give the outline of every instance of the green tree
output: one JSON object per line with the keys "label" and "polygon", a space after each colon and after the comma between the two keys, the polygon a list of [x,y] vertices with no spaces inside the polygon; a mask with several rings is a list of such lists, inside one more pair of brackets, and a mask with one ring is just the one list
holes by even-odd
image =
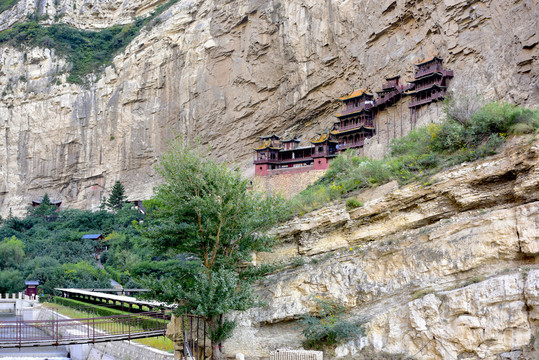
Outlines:
{"label": "green tree", "polygon": [[0,268],[4,269],[9,268],[14,268],[20,265],[25,257],[24,246],[23,242],[14,236],[10,237],[12,238],[7,238],[0,242]]}
{"label": "green tree", "polygon": [[20,271],[18,270],[12,270],[8,270],[0,271],[0,294],[9,293],[16,293],[24,290],[25,286],[24,279]]}
{"label": "green tree", "polygon": [[127,196],[125,194],[125,189],[121,182],[117,180],[112,188],[111,193],[105,204],[109,208],[116,211],[122,209],[125,201],[127,200]]}
{"label": "green tree", "polygon": [[54,215],[57,208],[55,205],[51,204],[50,199],[47,193],[45,193],[40,204],[36,207],[31,210],[31,213],[36,217],[43,218],[49,220],[50,220],[53,215]]}
{"label": "green tree", "polygon": [[209,335],[212,342],[214,359],[221,358],[219,343],[230,335],[235,323],[225,320],[224,315],[235,310],[245,310],[258,304],[250,288],[252,277],[247,276],[247,270],[251,270],[250,259],[252,252],[270,250],[274,240],[262,232],[285,215],[286,202],[282,198],[267,196],[248,190],[249,181],[243,178],[237,169],[231,169],[227,165],[204,157],[199,147],[191,148],[181,141],[171,145],[171,150],[163,156],[158,170],[165,182],[156,189],[154,197],[147,202],[148,218],[143,233],[148,237],[151,245],[162,254],[185,254],[199,263],[175,278],[152,282],[153,296],[165,301],[178,303],[177,314],[187,312],[202,316],[209,323]]}

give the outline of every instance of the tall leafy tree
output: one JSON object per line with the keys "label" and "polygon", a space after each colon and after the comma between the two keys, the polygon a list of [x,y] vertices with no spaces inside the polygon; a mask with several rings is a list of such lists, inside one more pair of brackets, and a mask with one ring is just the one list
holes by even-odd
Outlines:
{"label": "tall leafy tree", "polygon": [[0,269],[15,268],[19,266],[22,262],[25,256],[24,245],[22,241],[18,239],[14,236],[10,238],[6,238],[0,242]]}
{"label": "tall leafy tree", "polygon": [[125,189],[121,182],[118,179],[113,186],[109,197],[106,202],[106,206],[113,210],[118,210],[122,209],[125,201],[127,200],[127,196],[125,194]]}
{"label": "tall leafy tree", "polygon": [[273,244],[273,239],[262,232],[285,215],[286,202],[280,197],[268,196],[248,190],[250,181],[243,178],[238,170],[203,156],[203,150],[199,147],[191,148],[184,142],[180,141],[171,145],[170,151],[163,156],[158,170],[165,182],[156,189],[154,197],[147,203],[148,215],[143,232],[157,252],[172,254],[183,254],[195,260],[196,265],[185,267],[185,271],[176,277],[151,282],[154,296],[161,300],[178,303],[177,313],[190,313],[204,317],[209,325],[209,335],[212,342],[214,359],[221,358],[221,341],[231,335],[235,323],[225,320],[224,315],[235,310],[245,310],[259,304],[249,287],[253,278],[246,274],[252,272],[250,262],[252,251],[268,251]]}

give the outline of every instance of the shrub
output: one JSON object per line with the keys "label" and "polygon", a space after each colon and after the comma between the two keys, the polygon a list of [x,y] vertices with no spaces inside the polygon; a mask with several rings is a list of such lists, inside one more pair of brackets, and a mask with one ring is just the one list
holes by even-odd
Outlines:
{"label": "shrub", "polygon": [[349,210],[363,206],[363,203],[356,198],[353,197],[346,200],[346,209]]}
{"label": "shrub", "polygon": [[318,312],[317,316],[308,314],[301,316],[299,322],[299,326],[303,328],[302,332],[306,339],[303,345],[307,348],[316,349],[320,349],[324,347],[331,347],[364,334],[363,328],[360,321],[348,321],[343,319],[345,308],[333,301],[315,298],[318,308]]}

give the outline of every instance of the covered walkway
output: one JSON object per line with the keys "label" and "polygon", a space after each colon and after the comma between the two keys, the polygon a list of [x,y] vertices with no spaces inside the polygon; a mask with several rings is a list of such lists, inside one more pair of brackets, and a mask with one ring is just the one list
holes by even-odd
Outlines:
{"label": "covered walkway", "polygon": [[172,309],[174,307],[161,302],[153,301],[148,301],[138,300],[134,297],[119,295],[108,294],[99,292],[70,288],[56,288],[55,290],[60,291],[63,297],[103,306],[114,307],[123,311],[138,313],[139,312],[151,311],[151,309],[160,308]]}

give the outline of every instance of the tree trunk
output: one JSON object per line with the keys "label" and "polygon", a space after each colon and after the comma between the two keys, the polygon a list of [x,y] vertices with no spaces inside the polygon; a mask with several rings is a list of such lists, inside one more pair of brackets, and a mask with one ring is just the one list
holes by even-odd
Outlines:
{"label": "tree trunk", "polygon": [[214,344],[212,341],[212,360],[221,360],[222,358],[221,344],[220,343]]}
{"label": "tree trunk", "polygon": [[[222,349],[222,345],[220,340],[214,339],[209,339],[211,340],[212,348],[212,360],[222,360],[223,356]],[[223,321],[223,317],[224,316],[220,315],[212,318],[209,322],[211,331],[214,336],[217,332],[217,331],[221,326]]]}

